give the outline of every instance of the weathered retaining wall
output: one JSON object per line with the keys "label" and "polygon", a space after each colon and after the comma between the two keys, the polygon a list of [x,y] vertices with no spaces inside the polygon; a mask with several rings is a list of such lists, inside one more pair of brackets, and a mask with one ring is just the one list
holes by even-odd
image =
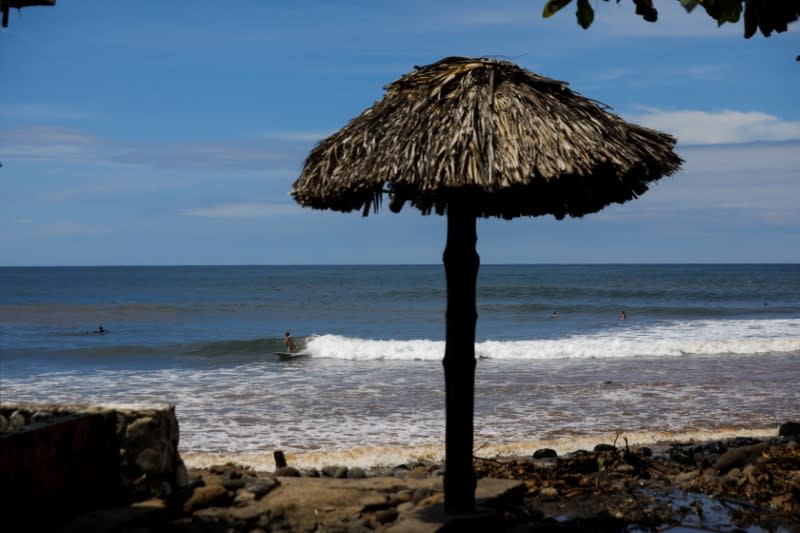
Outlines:
{"label": "weathered retaining wall", "polygon": [[[4,508],[17,512],[54,514],[53,519],[108,505],[137,501],[153,497],[168,498],[187,483],[186,469],[178,453],[179,429],[173,405],[138,407],[112,407],[77,405],[2,404],[0,408],[0,486]],[[48,516],[40,516],[41,521],[47,521]]]}

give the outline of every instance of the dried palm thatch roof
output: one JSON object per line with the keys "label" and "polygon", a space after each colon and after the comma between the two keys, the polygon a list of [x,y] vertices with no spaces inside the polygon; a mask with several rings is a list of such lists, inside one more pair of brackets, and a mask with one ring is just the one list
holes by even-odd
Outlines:
{"label": "dried palm thatch roof", "polygon": [[677,171],[682,161],[672,150],[676,140],[667,134],[628,123],[605,110],[601,105],[570,90],[566,83],[538,76],[509,62],[483,58],[450,57],[415,70],[387,86],[385,96],[336,133],[320,142],[308,156],[301,175],[294,184],[292,195],[301,205],[343,211],[362,210],[366,217],[371,206],[377,211],[384,193],[389,193],[393,212],[408,202],[424,213],[444,214],[453,193],[469,199],[478,216],[510,218],[545,214],[579,216],[597,211],[612,202],[623,203],[647,191],[648,183]]}
{"label": "dried palm thatch roof", "polygon": [[18,10],[24,7],[37,6],[54,6],[57,0],[0,0],[0,12],[2,15],[2,27],[7,27],[9,20],[9,12],[10,8],[17,8]]}

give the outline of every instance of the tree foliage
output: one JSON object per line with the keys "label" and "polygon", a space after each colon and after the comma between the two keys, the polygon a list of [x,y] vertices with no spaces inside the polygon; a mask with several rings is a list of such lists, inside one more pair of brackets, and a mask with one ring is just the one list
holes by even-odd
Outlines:
{"label": "tree foliage", "polygon": [[[766,38],[774,32],[780,33],[786,31],[788,24],[797,20],[800,16],[800,0],[673,0],[680,2],[687,12],[692,12],[698,5],[703,7],[708,15],[717,21],[718,26],[727,23],[738,23],[743,15],[744,23],[744,38],[750,38],[759,30]],[[594,19],[594,11],[589,0],[577,0],[576,15],[578,24],[585,29],[590,27]],[[631,0],[635,6],[635,13],[648,22],[657,22],[658,14],[653,0]],[[548,18],[573,1],[571,0],[546,0],[542,17]]]}

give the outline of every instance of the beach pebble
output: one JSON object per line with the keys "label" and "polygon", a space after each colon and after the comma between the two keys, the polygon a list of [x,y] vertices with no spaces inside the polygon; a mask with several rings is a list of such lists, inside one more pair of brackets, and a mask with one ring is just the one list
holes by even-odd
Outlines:
{"label": "beach pebble", "polygon": [[411,500],[414,504],[418,504],[432,493],[429,489],[418,488],[413,491]]}
{"label": "beach pebble", "polygon": [[682,473],[675,476],[675,482],[682,483],[696,479],[699,475],[699,470],[692,470],[687,472]]}
{"label": "beach pebble", "polygon": [[243,479],[223,479],[222,484],[225,489],[232,491],[236,491],[246,486],[247,482]]}
{"label": "beach pebble", "polygon": [[209,485],[195,488],[190,498],[184,502],[183,508],[185,512],[192,512],[198,509],[206,508],[214,506],[218,506],[227,505],[230,499],[228,492],[222,485]]}
{"label": "beach pebble", "polygon": [[270,517],[276,520],[280,520],[284,518],[286,513],[285,506],[278,504],[271,506],[269,510]]}
{"label": "beach pebble", "polygon": [[396,508],[398,512],[406,512],[414,508],[415,504],[412,501],[409,501],[398,504]]}
{"label": "beach pebble", "polygon": [[413,497],[413,492],[409,489],[404,489],[399,491],[392,496],[390,501],[392,505],[398,505],[398,504],[412,501]]}
{"label": "beach pebble", "polygon": [[392,507],[388,509],[380,510],[375,513],[375,518],[378,523],[382,525],[393,521],[397,519],[398,515],[398,511]]}
{"label": "beach pebble", "polygon": [[428,477],[429,473],[427,468],[423,466],[418,466],[409,472],[407,476],[410,479],[423,479]]}
{"label": "beach pebble", "polygon": [[557,489],[553,487],[544,487],[539,490],[539,495],[541,499],[546,500],[556,499],[559,493]]}
{"label": "beach pebble", "polygon": [[233,519],[249,523],[256,522],[260,517],[269,515],[269,509],[258,504],[255,504],[231,510],[230,514]]}
{"label": "beach pebble", "polygon": [[193,512],[193,521],[197,521],[198,524],[216,524],[221,522],[227,520],[230,515],[230,510],[226,507],[209,507],[207,508],[199,509]]}
{"label": "beach pebble", "polygon": [[233,502],[237,506],[246,506],[250,504],[257,499],[252,492],[245,490],[238,490]]}
{"label": "beach pebble", "polygon": [[421,500],[417,504],[418,506],[423,507],[427,506],[434,505],[444,502],[444,493],[438,492],[429,495]]}
{"label": "beach pebble", "polygon": [[1,414],[0,415],[0,432],[3,432],[8,431],[9,427],[9,422],[7,418]]}

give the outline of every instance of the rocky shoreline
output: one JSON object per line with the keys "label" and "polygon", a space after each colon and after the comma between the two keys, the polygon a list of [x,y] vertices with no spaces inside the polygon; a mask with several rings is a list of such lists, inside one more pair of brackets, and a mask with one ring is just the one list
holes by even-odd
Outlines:
{"label": "rocky shoreline", "polygon": [[480,483],[496,483],[489,490],[495,497],[481,501],[494,507],[472,519],[450,522],[441,514],[443,465],[421,463],[369,469],[332,466],[302,471],[284,463],[278,453],[274,472],[259,472],[231,463],[200,469],[189,468],[187,485],[166,499],[155,498],[123,508],[94,511],[64,523],[62,531],[99,531],[244,532],[301,531],[363,533],[373,531],[502,531],[518,533],[566,531],[714,531],[719,532],[800,531],[800,423],[783,423],[777,436],[767,439],[736,438],[723,441],[665,443],[651,447],[630,447],[624,442],[602,444],[589,451],[580,450],[560,457],[551,450],[540,450],[532,457],[474,459]]}

